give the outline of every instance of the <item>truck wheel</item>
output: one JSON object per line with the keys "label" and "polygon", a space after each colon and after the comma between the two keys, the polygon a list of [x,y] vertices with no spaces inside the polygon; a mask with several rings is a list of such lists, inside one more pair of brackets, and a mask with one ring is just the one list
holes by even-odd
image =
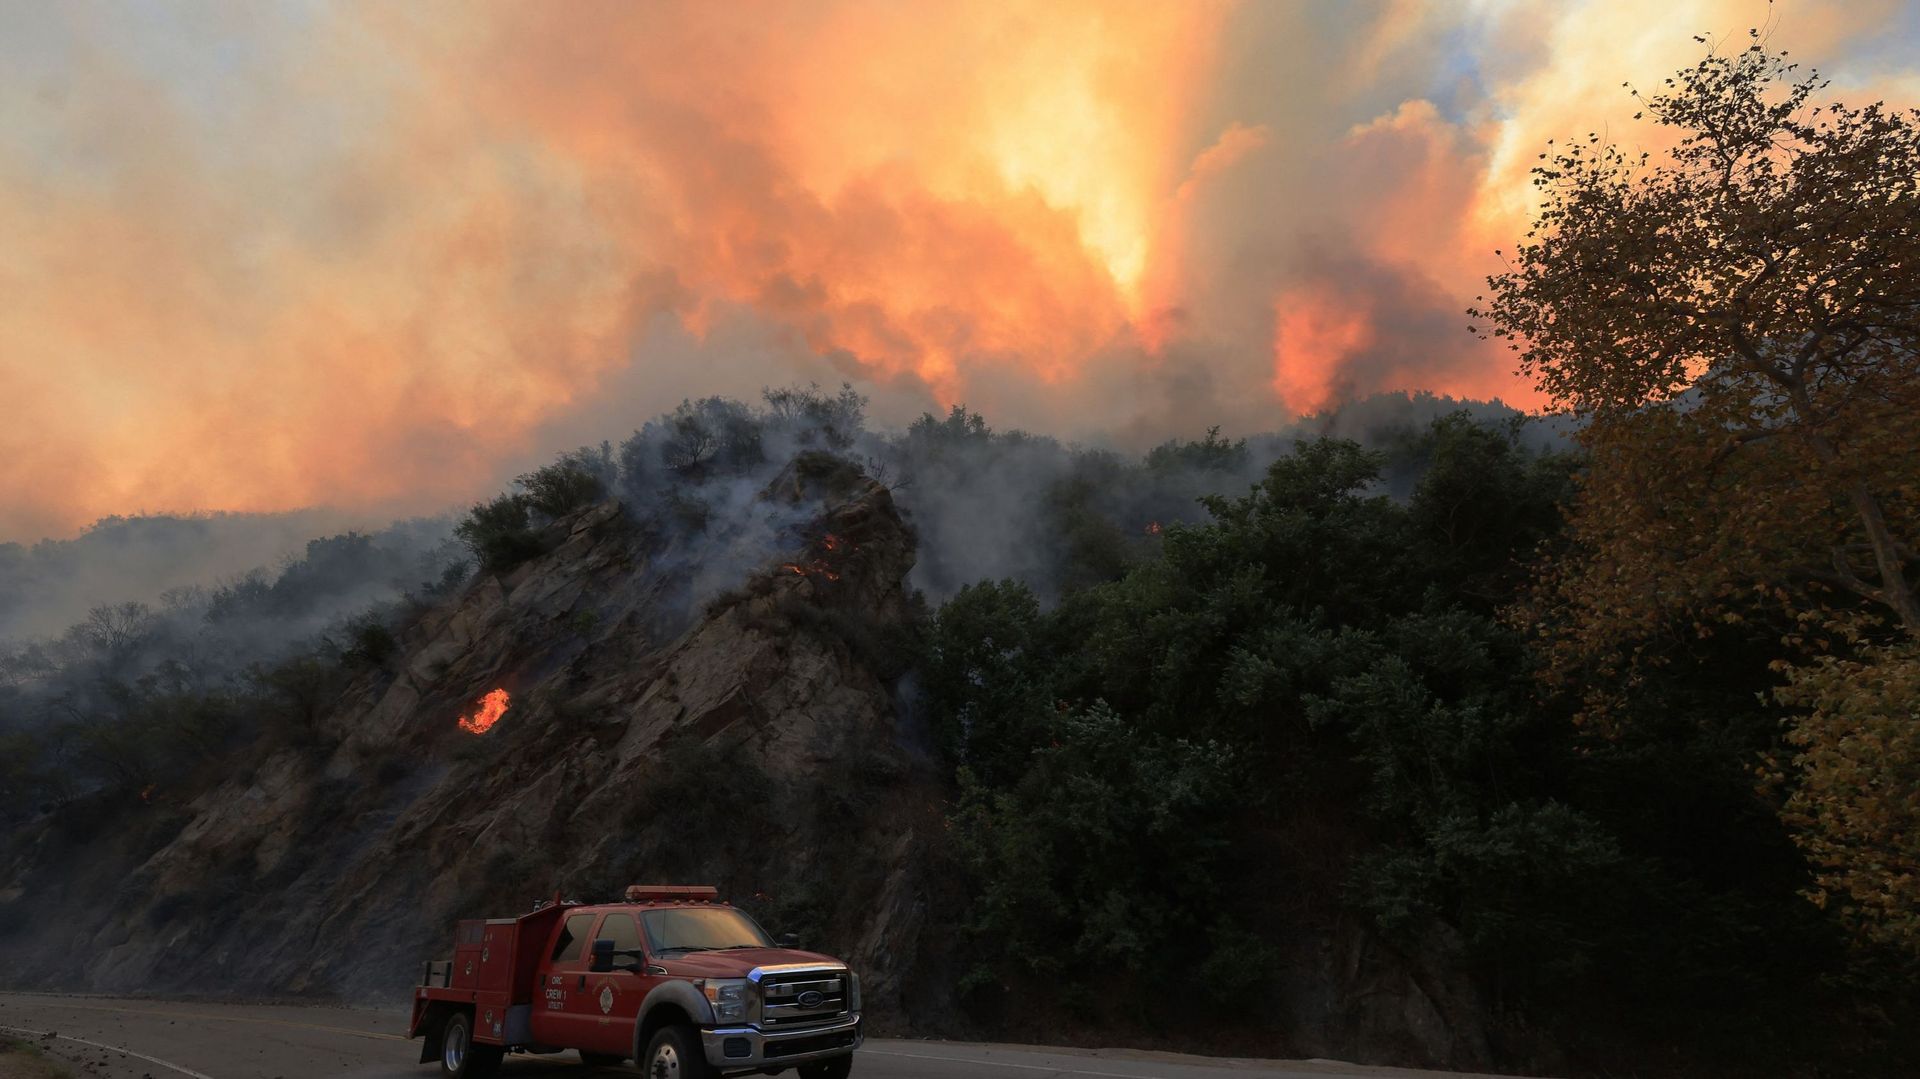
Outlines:
{"label": "truck wheel", "polygon": [[699,1036],[691,1027],[674,1025],[663,1027],[655,1033],[640,1064],[640,1073],[648,1079],[707,1079],[709,1071]]}
{"label": "truck wheel", "polygon": [[449,1017],[443,1029],[441,1041],[441,1074],[452,1079],[482,1079],[497,1073],[504,1053],[499,1047],[475,1045],[472,1039],[472,1017],[463,1012]]}
{"label": "truck wheel", "polygon": [[852,1053],[829,1060],[800,1066],[798,1070],[801,1079],[847,1079],[851,1071]]}

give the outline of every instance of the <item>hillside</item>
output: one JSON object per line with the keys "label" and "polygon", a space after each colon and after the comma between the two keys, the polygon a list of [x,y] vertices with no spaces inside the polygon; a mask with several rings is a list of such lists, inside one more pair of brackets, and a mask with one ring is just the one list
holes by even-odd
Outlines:
{"label": "hillside", "polygon": [[[1362,443],[1326,437],[1279,447],[1217,437],[1164,444],[1137,460],[988,427],[963,409],[886,437],[863,431],[858,396],[772,392],[763,410],[712,398],[651,422],[623,444],[571,452],[473,509],[455,529],[474,561],[438,567],[375,535],[314,541],[304,561],[161,608],[103,607],[63,636],[9,652],[0,687],[0,966],[7,987],[398,1002],[460,916],[511,914],[552,895],[603,899],[634,880],[712,882],[770,926],[858,965],[878,1031],[1557,1074],[1881,1074],[1913,1053],[1896,1019],[1911,1007],[1891,953],[1849,950],[1845,924],[1804,899],[1809,873],[1752,769],[1783,743],[1766,635],[1712,642],[1642,679],[1612,730],[1574,722],[1578,700],[1543,683],[1537,646],[1513,620],[1541,552],[1554,549],[1580,458],[1538,446],[1517,423],[1457,412]],[[372,588],[400,596],[342,621],[325,613]]]}
{"label": "hillside", "polygon": [[[840,460],[818,453],[797,456],[759,495],[766,506],[800,509],[791,557],[769,562],[696,610],[684,607],[684,577],[700,552],[646,530],[609,500],[564,516],[541,530],[543,552],[502,574],[482,574],[408,625],[388,662],[354,676],[317,709],[309,738],[248,745],[202,770],[202,785],[45,819],[18,837],[4,871],[7,933],[0,941],[13,986],[127,992],[310,995],[397,1002],[421,960],[438,954],[453,918],[518,910],[553,892],[600,897],[635,879],[713,881],[770,924],[844,955],[862,969],[881,1029],[945,1032],[979,1028],[952,998],[956,874],[943,835],[950,791],[889,682],[901,674],[897,640],[916,632],[906,578],[916,547],[887,490]],[[1474,1064],[1487,1056],[1466,989],[1433,966],[1415,972],[1351,922],[1332,936],[1304,938],[1287,977],[1292,1004],[1279,1025],[1241,1040],[1354,1057]],[[458,724],[493,689],[506,689],[510,707],[483,735]]]}
{"label": "hillside", "polygon": [[[631,879],[713,879],[783,923],[852,944],[856,959],[895,994],[918,949],[924,885],[909,851],[935,814],[926,784],[914,784],[884,683],[827,626],[837,613],[855,611],[877,633],[900,629],[913,544],[885,491],[838,465],[799,460],[765,496],[813,509],[805,575],[770,565],[744,582],[744,591],[691,617],[668,602],[684,551],[655,547],[609,502],[552,523],[544,538],[551,550],[503,575],[484,575],[409,626],[391,663],[356,676],[319,710],[306,744],[256,747],[219,763],[205,790],[159,792],[138,808],[99,807],[95,830],[48,823],[8,866],[8,965],[18,983],[99,990],[331,993],[359,999],[400,997],[417,961],[440,947],[453,917],[518,910],[557,888],[592,895]],[[462,732],[455,721],[495,687],[512,694],[507,714],[483,736]],[[74,954],[99,957],[76,969]]]}

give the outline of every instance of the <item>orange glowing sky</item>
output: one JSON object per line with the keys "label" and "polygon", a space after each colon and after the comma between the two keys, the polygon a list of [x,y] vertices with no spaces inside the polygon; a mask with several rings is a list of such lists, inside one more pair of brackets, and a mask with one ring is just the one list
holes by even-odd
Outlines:
{"label": "orange glowing sky", "polygon": [[474,497],[554,448],[613,437],[690,394],[754,395],[763,384],[850,381],[872,395],[882,423],[963,401],[999,424],[1140,442],[1219,423],[1244,433],[1371,391],[1417,388],[1532,404],[1507,355],[1467,336],[1462,309],[1529,212],[1526,170],[1546,138],[1591,130],[1647,144],[1620,82],[1648,85],[1698,55],[1693,33],[1736,35],[1758,22],[1853,93],[1920,100],[1920,15],[1899,3],[1697,0],[1524,3],[1395,0],[1345,4],[816,0],[732,6],[589,0],[565,4],[363,3],[266,5],[10,5],[0,17],[0,540],[65,533],[105,513],[308,506],[427,509]]}

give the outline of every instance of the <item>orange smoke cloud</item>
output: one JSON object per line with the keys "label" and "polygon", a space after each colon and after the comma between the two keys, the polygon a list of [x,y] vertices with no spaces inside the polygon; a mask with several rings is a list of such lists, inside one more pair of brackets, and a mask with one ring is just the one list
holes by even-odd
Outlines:
{"label": "orange smoke cloud", "polygon": [[[1398,0],[1376,6],[1052,3],[574,4],[172,10],[131,28],[121,13],[61,5],[0,50],[0,276],[0,365],[12,421],[0,426],[0,536],[64,530],[111,511],[439,505],[483,494],[554,438],[620,436],[566,426],[613,378],[638,387],[633,423],[690,392],[739,393],[808,376],[886,391],[897,413],[964,402],[1004,423],[1163,435],[1219,421],[1245,430],[1355,394],[1407,387],[1528,401],[1506,355],[1469,341],[1461,312],[1531,207],[1525,172],[1537,144],[1630,111],[1621,80],[1650,84],[1697,52],[1696,29],[1739,30],[1754,13],[1730,0],[1498,8]],[[1781,32],[1832,56],[1869,31],[1877,6],[1782,3]],[[767,349],[709,385],[718,343],[739,324],[762,330]],[[663,323],[695,338],[680,352],[638,348]]]}
{"label": "orange smoke cloud", "polygon": [[614,4],[590,9],[599,31],[559,52],[523,47],[551,34],[546,10],[518,7],[462,62],[489,71],[486,108],[570,164],[607,200],[649,209],[646,217],[620,221],[617,236],[636,262],[660,266],[676,282],[688,325],[703,329],[716,302],[742,305],[783,322],[817,353],[840,355],[869,378],[918,378],[941,405],[967,397],[970,372],[1013,366],[1043,382],[1060,382],[1128,328],[1160,209],[1178,176],[1167,150],[1200,86],[1222,11],[1217,5],[1159,6],[1069,2],[1038,8],[861,4],[808,8],[712,8],[697,14]]}
{"label": "orange smoke cloud", "polygon": [[1297,413],[1319,412],[1334,403],[1342,394],[1342,372],[1350,359],[1373,343],[1374,332],[1368,316],[1345,305],[1325,290],[1309,288],[1285,293],[1276,303],[1273,390],[1280,400]]}

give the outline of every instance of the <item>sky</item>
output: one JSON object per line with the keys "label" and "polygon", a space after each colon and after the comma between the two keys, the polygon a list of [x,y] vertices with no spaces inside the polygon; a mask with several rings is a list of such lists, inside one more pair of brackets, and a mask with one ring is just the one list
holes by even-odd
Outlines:
{"label": "sky", "polygon": [[0,3],[0,541],[67,535],[104,514],[313,507],[413,513],[474,500],[559,449],[621,436],[682,399],[800,383],[855,384],[883,425],[964,403],[995,423],[1135,448],[1216,425],[1244,434],[1375,391],[1418,389],[1539,406],[1505,350],[1470,336],[1463,311],[1533,208],[1527,172],[1548,139],[1595,132],[1627,145],[1660,145],[1621,83],[1647,87],[1702,55],[1696,33],[1740,47],[1750,26],[1834,78],[1837,97],[1920,103],[1920,3],[1721,0],[1266,2],[819,0],[743,4],[422,2]]}

